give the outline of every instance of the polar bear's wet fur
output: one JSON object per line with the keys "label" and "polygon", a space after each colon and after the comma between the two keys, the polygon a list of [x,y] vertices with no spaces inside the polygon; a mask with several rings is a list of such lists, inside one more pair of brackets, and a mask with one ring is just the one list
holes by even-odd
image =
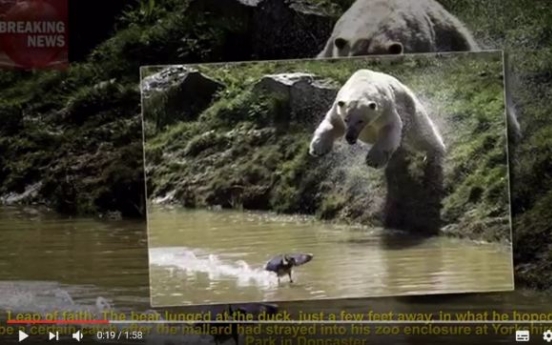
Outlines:
{"label": "polar bear's wet fur", "polygon": [[313,156],[323,156],[331,151],[334,141],[344,136],[349,144],[354,144],[359,140],[371,146],[366,158],[366,165],[375,168],[382,168],[387,164],[395,151],[400,147],[424,153],[427,158],[440,159],[444,156],[446,149],[440,133],[422,105],[413,92],[396,78],[384,73],[363,69],[355,72],[340,89],[331,107],[317,128],[310,144],[309,153]]}

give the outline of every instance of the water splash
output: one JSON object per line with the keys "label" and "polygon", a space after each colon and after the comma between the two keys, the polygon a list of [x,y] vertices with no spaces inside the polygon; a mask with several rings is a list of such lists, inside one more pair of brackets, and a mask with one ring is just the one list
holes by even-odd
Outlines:
{"label": "water splash", "polygon": [[[101,295],[94,298],[86,298],[87,301],[79,301],[75,296],[98,294],[97,287],[86,285],[75,286],[46,281],[0,281],[0,310],[7,310],[17,313],[26,313],[41,314],[43,318],[50,313],[64,311],[70,312],[85,311],[91,312],[96,317],[101,319],[103,311],[113,309],[112,303]],[[144,340],[147,345],[192,344],[214,344],[212,336],[199,334],[180,334],[172,336],[161,334],[148,334]],[[157,311],[149,309],[143,312],[158,314],[158,319],[163,319]],[[93,329],[93,327],[86,325],[73,325],[85,329]],[[116,325],[119,331],[127,325]],[[130,309],[125,313],[130,320]]]}
{"label": "water splash", "polygon": [[[2,281],[0,284],[0,310],[9,310],[13,312],[27,312],[38,313],[44,315],[57,311],[65,311],[70,312],[87,311],[99,318],[101,317],[104,310],[108,310],[112,308],[111,303],[103,297],[97,295],[98,291],[92,286],[65,286],[56,282],[40,281]],[[95,295],[90,302],[84,300],[77,303],[70,292],[74,290],[78,295]]]}
{"label": "water splash", "polygon": [[150,249],[150,264],[167,268],[173,273],[175,269],[183,271],[190,277],[200,273],[207,274],[210,280],[230,279],[236,281],[237,286],[249,286],[268,287],[277,285],[277,277],[270,272],[265,271],[263,266],[257,267],[252,267],[244,260],[238,260],[232,257],[224,258],[218,254],[206,253],[198,249],[192,249],[184,247],[165,247],[163,248],[154,248]]}

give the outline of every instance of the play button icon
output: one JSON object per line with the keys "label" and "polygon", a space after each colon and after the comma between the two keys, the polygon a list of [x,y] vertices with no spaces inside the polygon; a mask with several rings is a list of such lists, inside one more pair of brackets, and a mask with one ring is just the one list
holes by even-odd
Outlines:
{"label": "play button icon", "polygon": [[21,342],[27,338],[28,338],[28,335],[24,332],[20,330],[19,333],[19,342]]}

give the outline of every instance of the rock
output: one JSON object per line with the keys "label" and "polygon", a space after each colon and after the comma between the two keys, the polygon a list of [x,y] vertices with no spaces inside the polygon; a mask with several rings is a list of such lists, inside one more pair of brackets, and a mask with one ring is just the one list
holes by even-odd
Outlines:
{"label": "rock", "polygon": [[[175,122],[181,120],[192,120],[196,119],[198,115],[210,105],[216,93],[225,87],[223,84],[201,73],[195,69],[183,66],[171,66],[153,75],[146,77],[142,80],[142,88],[143,96],[146,101],[145,106],[146,117],[156,122],[158,128]],[[153,101],[153,95],[159,96],[161,92],[164,99],[166,111],[159,113],[155,111],[157,107],[155,104],[150,104],[148,109],[148,101]]]}
{"label": "rock", "polygon": [[[257,5],[257,10],[253,11],[252,24],[252,48],[252,59],[279,59],[302,58],[313,58],[324,47],[327,38],[331,35],[336,19],[332,14],[317,7],[307,5],[304,1],[282,0],[264,0]],[[274,28],[281,28],[279,31]]]}
{"label": "rock", "polygon": [[112,79],[100,82],[94,85],[94,89],[98,89],[96,90],[102,89],[106,87],[115,83],[116,82],[116,78],[112,78]]}
{"label": "rock", "polygon": [[176,191],[172,190],[160,196],[153,198],[152,202],[153,204],[160,205],[170,203],[174,201],[174,197],[176,193]]}
{"label": "rock", "polygon": [[142,96],[147,99],[158,92],[166,91],[172,87],[177,86],[191,77],[198,74],[207,82],[212,82],[216,84],[221,84],[216,81],[203,75],[193,68],[181,65],[176,65],[164,68],[158,72],[145,77],[142,79],[141,84]]}
{"label": "rock", "polygon": [[318,77],[313,74],[303,73],[291,73],[270,75],[266,75],[253,86],[253,92],[268,94],[273,94],[286,101],[288,110],[289,118],[283,120],[289,122],[294,121],[315,126],[328,110],[335,98],[339,89],[339,84],[331,80]]}
{"label": "rock", "polygon": [[299,0],[193,0],[185,12],[188,16],[200,18],[208,21],[212,20],[218,23],[217,27],[224,28],[225,45],[219,49],[220,61],[247,61],[259,59],[272,59],[307,58],[314,57],[323,47],[331,33],[339,14],[334,11],[324,9],[319,6],[313,6]]}
{"label": "rock", "polygon": [[18,193],[12,192],[2,196],[0,196],[0,205],[13,205],[31,203],[36,201],[39,196],[40,190],[42,187],[42,182],[38,182],[31,185],[26,186],[24,191],[22,193]]}

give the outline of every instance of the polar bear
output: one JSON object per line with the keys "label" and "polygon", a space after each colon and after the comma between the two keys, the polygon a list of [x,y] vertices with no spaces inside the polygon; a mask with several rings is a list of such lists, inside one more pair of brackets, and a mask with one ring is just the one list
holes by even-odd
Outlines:
{"label": "polar bear", "polygon": [[318,58],[331,57],[369,55],[379,55],[426,52],[474,51],[481,50],[471,34],[459,20],[434,0],[357,0],[340,18],[336,23],[331,35],[322,51],[318,54]]}
{"label": "polar bear", "polygon": [[359,140],[371,146],[366,158],[366,165],[378,169],[386,166],[394,152],[401,146],[407,149],[425,153],[426,157],[440,159],[444,156],[446,149],[442,138],[438,130],[417,98],[411,90],[397,79],[387,74],[366,69],[356,70],[339,91],[330,109],[315,131],[310,144],[309,153],[313,156],[321,156],[331,152],[334,141],[344,136],[347,142],[352,145]]}

